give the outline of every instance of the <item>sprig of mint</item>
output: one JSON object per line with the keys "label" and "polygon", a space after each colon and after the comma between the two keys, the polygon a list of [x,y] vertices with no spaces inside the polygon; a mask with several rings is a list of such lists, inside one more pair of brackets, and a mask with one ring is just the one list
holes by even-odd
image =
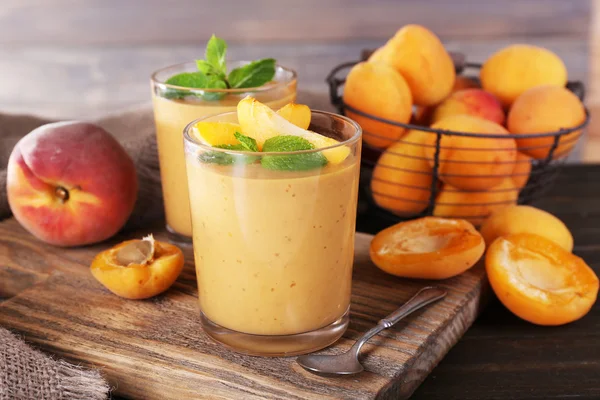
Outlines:
{"label": "sprig of mint", "polygon": [[[186,72],[175,75],[168,79],[165,83],[172,85],[196,89],[256,88],[261,86],[272,80],[275,75],[275,60],[270,58],[253,61],[245,65],[234,69],[227,74],[226,56],[227,44],[225,40],[217,37],[213,34],[207,44],[205,52],[205,60],[196,60],[197,72]],[[182,98],[190,93],[184,91],[169,89],[164,93],[164,97],[173,99]],[[213,93],[207,92],[199,96],[205,100],[218,100],[224,97],[225,93]]]}
{"label": "sprig of mint", "polygon": [[[284,155],[277,155],[263,156],[261,160],[261,165],[265,168],[272,170],[297,171],[304,171],[322,167],[327,164],[327,159],[321,152],[313,152],[311,153]],[[270,138],[263,145],[262,152],[288,152],[314,149],[314,145],[307,140],[297,136],[283,135]]]}
{"label": "sprig of mint", "polygon": [[[261,157],[257,156],[253,156],[242,154],[233,154],[216,151],[202,152],[198,157],[199,161],[205,163],[211,163],[221,165],[230,165],[240,163],[250,164],[256,161]],[[238,144],[233,144],[217,145],[212,147],[235,151],[258,152],[258,148],[256,140],[250,137],[243,135],[237,131],[234,135],[239,142]]]}

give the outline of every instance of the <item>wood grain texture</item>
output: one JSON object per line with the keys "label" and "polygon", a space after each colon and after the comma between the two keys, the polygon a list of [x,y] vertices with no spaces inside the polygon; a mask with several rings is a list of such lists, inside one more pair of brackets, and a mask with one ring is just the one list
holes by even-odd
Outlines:
{"label": "wood grain texture", "polygon": [[199,38],[206,38],[216,32],[229,40],[238,42],[277,41],[340,41],[371,38],[383,39],[392,35],[400,26],[411,23],[419,23],[428,26],[443,37],[505,37],[509,35],[543,36],[547,35],[586,36],[590,1],[534,0],[482,1],[466,0],[432,0],[425,2],[418,0],[391,1],[387,0],[304,0],[300,2],[289,2],[277,0],[253,0],[241,2],[236,0],[180,0],[167,2],[159,0],[80,0],[75,2],[66,0],[3,0],[0,16],[0,44],[72,44],[96,45],[198,43]]}
{"label": "wood grain texture", "polygon": [[[85,47],[57,47],[43,46],[4,48],[0,47],[0,79],[3,89],[0,93],[0,109],[7,112],[31,113],[52,118],[72,118],[93,117],[132,106],[150,102],[149,76],[153,71],[166,66],[195,59],[202,56],[204,42],[193,45],[131,47],[133,46],[91,48]],[[274,57],[282,64],[295,69],[299,76],[299,90],[324,92],[328,89],[325,80],[332,68],[342,63],[358,59],[363,49],[379,47],[384,40],[363,40],[343,43],[289,44],[263,44],[231,45],[229,52],[231,59],[254,59],[264,57]],[[465,53],[469,61],[482,62],[495,51],[511,43],[522,42],[539,45],[553,50],[564,59],[569,71],[569,79],[586,81],[588,71],[587,42],[578,38],[545,38],[516,37],[501,39],[448,40],[446,45],[449,50]]]}
{"label": "wood grain texture", "polygon": [[[407,398],[472,323],[478,311],[485,280],[482,268],[475,268],[460,276],[441,283],[450,293],[446,298],[373,339],[363,350],[366,373],[346,378],[322,378],[306,372],[295,363],[293,358],[264,358],[241,355],[225,349],[208,338],[199,326],[195,275],[192,263],[188,261],[179,279],[167,293],[147,301],[128,301],[112,295],[90,276],[88,266],[94,254],[109,244],[57,251],[36,241],[20,229],[12,219],[0,223],[0,243],[12,252],[0,253],[0,266],[17,264],[31,269],[33,275],[47,273],[48,262],[55,267],[48,279],[0,304],[0,320],[2,324],[45,350],[71,361],[100,367],[115,389],[115,394],[132,398],[159,399],[207,398],[256,399],[388,399]],[[369,235],[359,234],[357,240],[350,327],[342,339],[325,352],[337,353],[350,347],[359,335],[414,294],[425,283],[392,277],[380,271],[370,263],[368,256]],[[17,255],[25,251],[44,255],[42,268],[35,262],[23,262]],[[186,260],[191,260],[191,248],[185,250]],[[155,231],[160,239],[165,233]]]}

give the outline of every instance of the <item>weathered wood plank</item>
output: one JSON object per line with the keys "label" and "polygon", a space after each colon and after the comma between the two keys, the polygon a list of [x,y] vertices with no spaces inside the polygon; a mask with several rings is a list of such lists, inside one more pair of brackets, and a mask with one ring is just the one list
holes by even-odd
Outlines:
{"label": "weathered wood plank", "polygon": [[[70,118],[97,115],[121,110],[125,107],[150,102],[149,76],[155,70],[168,65],[191,60],[202,56],[204,43],[192,46],[103,47],[96,48],[80,47],[57,47],[41,46],[0,48],[0,79],[2,86],[0,93],[0,110],[8,112],[25,112],[56,118]],[[254,59],[262,57],[274,57],[283,64],[297,70],[299,77],[299,90],[324,92],[328,89],[324,80],[333,67],[341,63],[359,58],[363,48],[374,48],[382,44],[384,40],[364,40],[333,44],[264,44],[232,45],[229,54],[234,59]],[[588,64],[586,42],[575,38],[571,39],[516,37],[512,39],[447,41],[447,46],[450,50],[464,52],[471,61],[482,61],[497,49],[514,42],[534,43],[552,49],[564,59],[569,70],[570,79],[586,80]]]}
{"label": "weathered wood plank", "polygon": [[[83,248],[55,250],[30,237],[28,241],[21,240],[28,235],[12,219],[0,223],[0,243],[13,251],[0,253],[0,265],[19,265],[35,274],[40,271],[35,262],[29,263],[14,256],[32,248],[54,262],[55,269],[47,280],[0,304],[0,322],[45,350],[75,362],[101,367],[118,394],[133,398],[160,399],[208,398],[305,399],[342,398],[346,399],[407,398],[472,323],[478,311],[484,286],[484,269],[477,267],[460,276],[438,284],[450,292],[446,298],[378,336],[365,346],[363,363],[368,371],[358,376],[339,379],[327,379],[310,374],[295,364],[294,358],[266,358],[245,356],[229,351],[208,338],[199,327],[196,284],[190,247],[183,250],[187,261],[183,274],[167,293],[147,301],[130,301],[116,297],[100,286],[89,274],[88,265],[96,252],[121,238],[117,237],[108,243]],[[371,235],[358,234],[357,240],[350,327],[342,339],[326,351],[339,352],[350,347],[359,335],[406,300],[426,283],[390,277],[370,263],[368,253]],[[164,239],[164,232],[157,231],[157,238]]]}
{"label": "weathered wood plank", "polygon": [[444,38],[469,37],[502,37],[522,35],[533,37],[552,35],[583,37],[587,35],[590,1],[536,0],[485,1],[461,0],[450,1],[442,0],[429,1],[413,0],[394,1],[382,0],[332,0],[328,1],[308,0],[293,3],[274,0],[236,1],[181,0],[168,2],[157,0],[130,1],[112,0],[81,0],[76,2],[65,0],[3,0],[0,16],[0,44],[100,44],[104,45],[198,43],[216,32],[228,39],[239,42],[274,41],[326,41],[389,37],[402,25],[410,23],[425,24]]}

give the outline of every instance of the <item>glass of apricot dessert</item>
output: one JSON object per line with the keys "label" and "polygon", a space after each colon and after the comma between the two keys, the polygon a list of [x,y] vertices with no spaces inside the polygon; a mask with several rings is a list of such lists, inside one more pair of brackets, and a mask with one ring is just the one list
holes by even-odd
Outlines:
{"label": "glass of apricot dessert", "polygon": [[296,74],[293,70],[277,65],[273,59],[230,62],[226,65],[224,60],[226,45],[223,40],[213,37],[207,45],[206,60],[199,60],[171,66],[157,71],[151,76],[152,97],[163,195],[167,228],[174,240],[181,242],[189,242],[192,233],[182,134],[185,127],[190,121],[207,116],[235,110],[237,103],[248,94],[275,109],[295,100],[296,94]]}
{"label": "glass of apricot dessert", "polygon": [[202,325],[206,332],[216,340],[238,351],[256,355],[275,356],[301,354],[318,350],[336,341],[347,328],[351,286],[361,144],[361,129],[355,122],[342,116],[310,109],[304,105],[289,104],[276,112],[252,97],[247,97],[238,104],[236,111],[194,121],[187,126],[184,136],[193,230],[193,244],[197,276]]}

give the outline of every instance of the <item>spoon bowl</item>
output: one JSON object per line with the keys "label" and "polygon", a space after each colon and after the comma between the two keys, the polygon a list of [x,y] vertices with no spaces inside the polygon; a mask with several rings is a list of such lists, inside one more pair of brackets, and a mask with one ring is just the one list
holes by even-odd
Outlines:
{"label": "spoon bowl", "polygon": [[313,355],[315,354],[304,355],[297,358],[298,364],[308,371],[319,375],[330,376],[337,376],[350,375],[362,372],[364,368],[358,359],[359,353],[362,346],[371,338],[383,330],[392,326],[405,317],[413,312],[426,306],[442,298],[446,295],[446,291],[436,287],[425,287],[399,308],[385,318],[379,321],[377,325],[368,331],[356,341],[356,343],[345,353],[334,355]]}

